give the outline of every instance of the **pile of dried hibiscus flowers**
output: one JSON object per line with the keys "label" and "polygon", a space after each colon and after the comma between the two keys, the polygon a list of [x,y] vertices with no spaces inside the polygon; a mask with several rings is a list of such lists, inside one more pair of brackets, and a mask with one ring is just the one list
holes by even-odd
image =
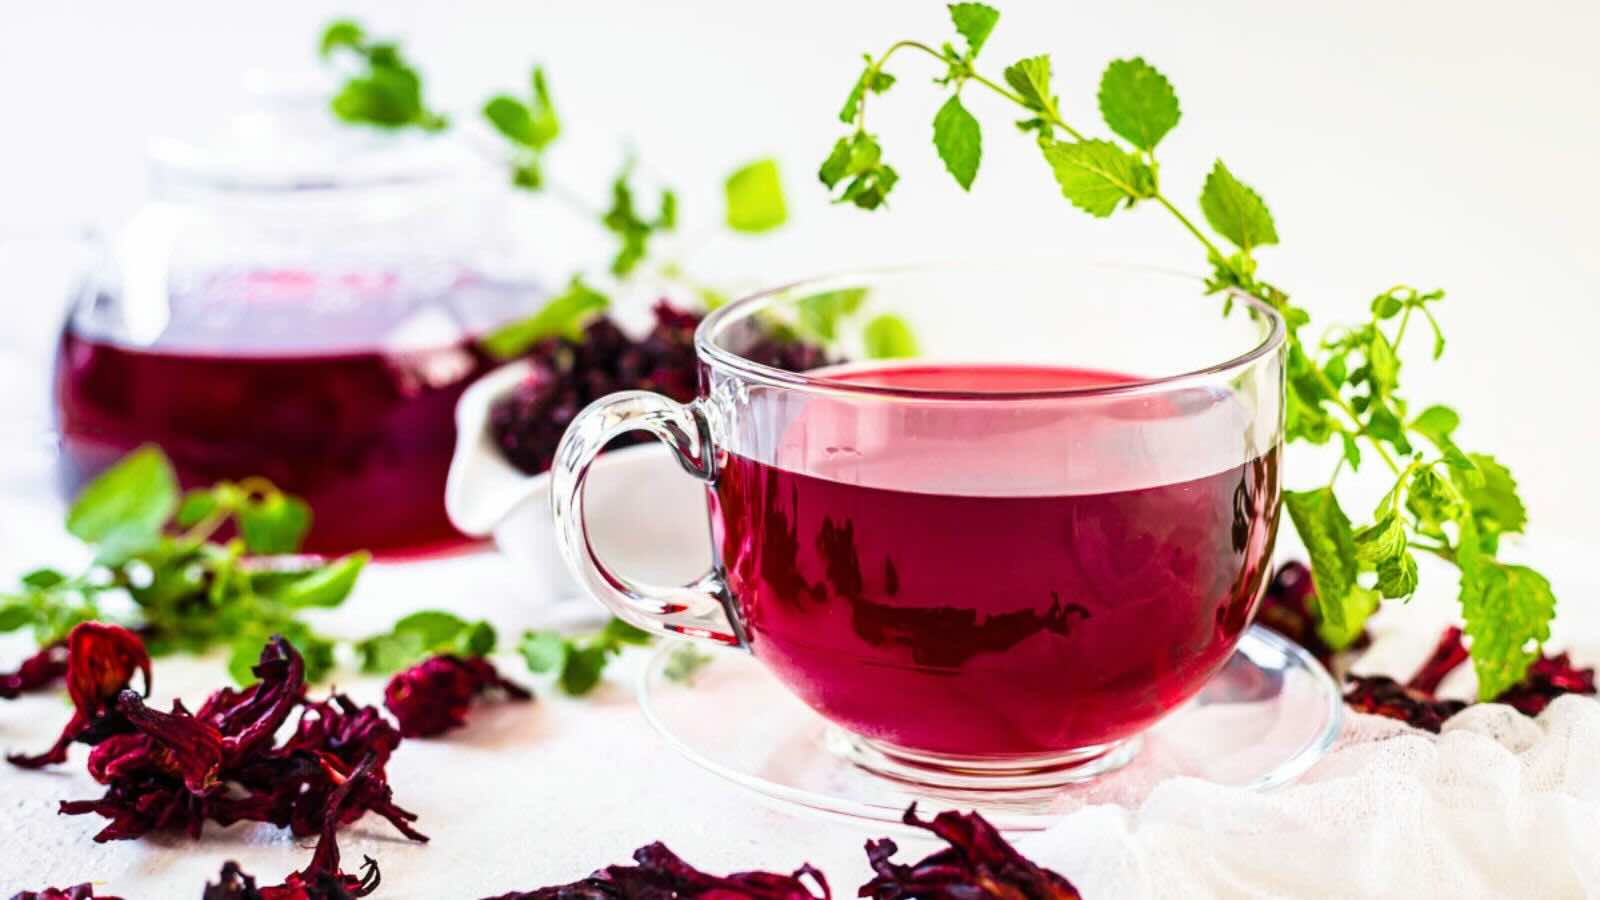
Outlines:
{"label": "pile of dried hibiscus flowers", "polygon": [[[1387,676],[1345,676],[1350,688],[1345,695],[1346,704],[1357,711],[1393,718],[1438,734],[1445,720],[1471,705],[1463,700],[1438,698],[1437,692],[1444,679],[1469,658],[1460,627],[1446,628],[1433,652],[1412,677],[1403,683]],[[1299,563],[1289,563],[1277,569],[1267,591],[1257,620],[1304,647],[1337,674],[1348,664],[1349,655],[1366,647],[1371,641],[1365,631],[1344,651],[1335,651],[1318,634],[1314,613],[1314,587],[1310,569]],[[1596,680],[1594,668],[1577,668],[1566,653],[1536,659],[1523,680],[1492,699],[1508,705],[1529,716],[1537,715],[1557,696],[1567,693],[1596,694]]]}
{"label": "pile of dried hibiscus flowers", "polygon": [[[56,744],[43,754],[8,756],[12,764],[32,769],[65,761],[72,743],[90,745],[88,772],[108,789],[100,799],[62,802],[62,814],[98,814],[110,820],[95,840],[131,839],[159,830],[182,830],[198,837],[206,820],[225,826],[241,820],[270,822],[302,836],[319,835],[311,863],[276,886],[263,887],[231,861],[223,866],[218,882],[206,886],[201,900],[349,900],[369,895],[381,883],[377,863],[366,857],[359,877],[342,871],[336,831],[373,811],[414,841],[428,840],[410,825],[417,817],[394,803],[384,768],[403,736],[376,708],[359,706],[339,693],[321,701],[306,698],[303,661],[289,642],[276,637],[265,646],[254,672],[260,681],[241,691],[221,688],[192,714],[178,701],[169,713],[151,709],[131,687],[137,674],[149,695],[151,661],[137,635],[116,626],[92,622],[77,625],[66,642],[66,680],[74,711]],[[925,822],[912,807],[903,821],[941,837],[950,846],[912,865],[893,862],[897,847],[887,838],[867,843],[867,854],[875,875],[858,893],[879,900],[960,900],[985,896],[1069,900],[1081,897],[1066,879],[1025,859],[979,815],[945,812]],[[637,850],[634,866],[609,866],[576,883],[502,895],[498,900],[606,900],[714,897],[724,900],[829,900],[830,892],[823,874],[808,865],[789,875],[761,872],[714,876],[695,869],[658,842]],[[390,706],[420,734],[458,727],[472,698],[491,687],[522,698],[527,692],[503,680],[488,666],[437,657],[397,677],[388,690]],[[12,900],[115,900],[85,884],[17,893]],[[276,737],[297,709],[301,715],[285,740]]]}

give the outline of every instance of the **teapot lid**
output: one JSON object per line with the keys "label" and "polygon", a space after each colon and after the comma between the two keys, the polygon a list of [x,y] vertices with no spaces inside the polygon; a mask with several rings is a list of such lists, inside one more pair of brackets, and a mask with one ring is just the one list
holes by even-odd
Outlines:
{"label": "teapot lid", "polygon": [[425,182],[466,176],[484,170],[485,162],[456,140],[440,134],[340,122],[329,108],[336,86],[333,74],[319,68],[288,72],[252,72],[244,79],[242,108],[218,129],[192,137],[161,137],[150,142],[147,155],[156,190],[192,188],[227,191],[273,192],[319,190]]}

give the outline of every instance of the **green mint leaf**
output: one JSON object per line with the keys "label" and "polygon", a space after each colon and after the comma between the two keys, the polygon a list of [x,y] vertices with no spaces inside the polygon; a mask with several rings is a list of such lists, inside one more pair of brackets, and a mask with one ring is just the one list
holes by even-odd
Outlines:
{"label": "green mint leaf", "polygon": [[536,149],[542,150],[556,139],[560,133],[560,122],[553,103],[544,71],[541,67],[534,67],[531,77],[534,102],[530,110],[532,128],[529,143]]}
{"label": "green mint leaf", "polygon": [[635,208],[633,193],[629,182],[632,172],[632,162],[628,161],[612,184],[612,205],[602,218],[602,224],[620,239],[620,247],[611,264],[611,272],[618,276],[626,275],[633,270],[646,254],[649,238],[657,231],[671,230],[676,225],[676,195],[669,190],[662,192],[658,215],[653,221],[644,220]]}
{"label": "green mint leaf", "polygon": [[0,602],[0,633],[10,633],[35,623],[35,614],[31,603],[21,599],[6,599]]}
{"label": "green mint leaf", "polygon": [[961,103],[958,95],[952,94],[937,112],[933,122],[933,140],[939,155],[946,168],[964,190],[969,190],[977,173],[982,151],[981,131],[978,121]]}
{"label": "green mint leaf", "polygon": [[1284,504],[1311,558],[1319,617],[1333,635],[1345,636],[1345,644],[1359,633],[1361,625],[1377,603],[1373,592],[1357,585],[1359,570],[1355,537],[1351,524],[1331,490],[1325,487],[1305,492],[1285,491]]}
{"label": "green mint leaf", "polygon": [[1524,677],[1529,666],[1538,655],[1540,646],[1549,636],[1549,623],[1554,617],[1556,600],[1548,580],[1529,567],[1501,563],[1473,549],[1478,543],[1470,517],[1462,520],[1461,547],[1458,557],[1462,572],[1460,599],[1466,634],[1472,638],[1469,650],[1479,682],[1479,699],[1492,700]]}
{"label": "green mint leaf", "polygon": [[949,4],[949,11],[955,28],[965,39],[969,49],[968,58],[976,57],[997,23],[999,16],[999,11],[982,3],[968,2]]}
{"label": "green mint leaf", "polygon": [[1207,220],[1216,231],[1242,250],[1248,252],[1259,246],[1275,244],[1279,241],[1274,222],[1265,204],[1256,192],[1235,178],[1221,161],[1217,160],[1206,180],[1200,200],[1202,210]]}
{"label": "green mint leaf", "polygon": [[1102,117],[1111,130],[1139,149],[1151,152],[1163,137],[1178,124],[1181,112],[1176,95],[1169,81],[1158,71],[1140,58],[1110,62],[1102,77],[1098,97]]}
{"label": "green mint leaf", "polygon": [[67,531],[86,543],[98,545],[98,559],[109,565],[120,564],[155,543],[163,527],[178,506],[178,485],[171,464],[159,449],[152,445],[134,450],[84,488],[71,505],[66,522]]}
{"label": "green mint leaf", "polygon": [[640,646],[649,645],[653,640],[653,635],[649,632],[632,625],[621,619],[613,617],[607,623],[602,630],[599,637],[600,642],[609,646],[631,645]]}
{"label": "green mint leaf", "polygon": [[471,658],[485,656],[494,651],[497,641],[497,632],[487,621],[480,620],[470,624],[462,631],[458,633],[450,648],[452,655]]}
{"label": "green mint leaf", "polygon": [[20,582],[27,587],[36,590],[48,590],[65,583],[68,579],[64,574],[56,570],[48,568],[40,568],[28,572],[21,576]]}
{"label": "green mint leaf", "polygon": [[1523,532],[1527,522],[1526,510],[1519,496],[1516,483],[1509,470],[1490,455],[1482,454],[1468,454],[1469,458],[1475,466],[1477,476],[1456,478],[1456,485],[1470,507],[1479,532],[1491,541],[1501,534]]}
{"label": "green mint leaf", "polygon": [[1090,140],[1079,142],[1048,142],[1043,145],[1043,152],[1064,195],[1072,204],[1096,217],[1107,217],[1123,203],[1131,204],[1138,199],[1151,196],[1154,191],[1154,176],[1151,170],[1135,156],[1108,141]]}
{"label": "green mint leaf", "polygon": [[867,323],[863,330],[864,353],[867,358],[877,359],[910,358],[918,355],[919,348],[911,326],[900,316],[885,313],[875,317]]}
{"label": "green mint leaf", "polygon": [[342,47],[359,51],[365,40],[365,34],[360,24],[349,20],[336,20],[327,25],[322,35],[319,45],[319,56],[326,59]]}
{"label": "green mint leaf", "polygon": [[864,54],[866,66],[854,85],[839,115],[840,121],[846,124],[855,124],[862,96],[867,91],[880,94],[888,90],[896,82],[893,76],[874,67],[872,57],[868,54]]}
{"label": "green mint leaf", "polygon": [[1388,514],[1374,524],[1355,533],[1354,538],[1357,562],[1370,570],[1375,570],[1381,562],[1397,558],[1405,554],[1407,546],[1407,538],[1404,524],[1398,515]]}
{"label": "green mint leaf", "polygon": [[1401,364],[1391,344],[1380,330],[1372,328],[1370,340],[1365,348],[1369,381],[1377,394],[1384,396],[1392,394],[1397,384]]}
{"label": "green mint leaf", "polygon": [[285,554],[297,551],[311,523],[311,509],[302,499],[275,492],[262,498],[245,503],[237,512],[240,534],[250,552],[257,554]]}
{"label": "green mint leaf", "polygon": [[1049,55],[1040,55],[1020,60],[1005,69],[1003,74],[1006,81],[1023,99],[1028,108],[1041,112],[1052,112],[1057,105],[1051,91],[1051,64]]}
{"label": "green mint leaf", "polygon": [[293,609],[312,608],[333,608],[343,603],[353,589],[363,568],[370,560],[370,554],[364,550],[342,557],[272,590],[271,598]]}
{"label": "green mint leaf", "polygon": [[449,612],[430,610],[411,614],[396,622],[391,631],[361,641],[356,646],[363,671],[369,673],[388,673],[403,669],[430,655],[438,653],[458,653],[469,632],[485,623],[472,624]]}
{"label": "green mint leaf", "polygon": [[178,526],[186,528],[192,527],[217,511],[222,505],[218,494],[215,490],[200,488],[185,492],[175,515],[175,522]]}
{"label": "green mint leaf", "polygon": [[612,654],[611,649],[598,643],[584,646],[572,648],[566,657],[559,679],[560,689],[572,696],[582,696],[592,691],[599,683],[602,674]]}
{"label": "green mint leaf", "polygon": [[1409,551],[1394,557],[1385,559],[1377,565],[1377,588],[1382,597],[1392,599],[1406,598],[1414,594],[1418,583],[1418,570],[1416,560]]}
{"label": "green mint leaf", "polygon": [[1409,428],[1425,437],[1436,446],[1442,449],[1453,444],[1452,435],[1459,426],[1461,417],[1448,406],[1436,405],[1427,408],[1412,421]]}
{"label": "green mint leaf", "polygon": [[1359,443],[1354,435],[1347,432],[1339,432],[1344,460],[1351,466],[1352,471],[1359,471],[1362,457]]}
{"label": "green mint leaf", "polygon": [[726,205],[726,223],[731,229],[746,233],[762,233],[783,225],[787,220],[787,210],[778,166],[775,160],[763,159],[741,167],[728,177],[724,186]]}
{"label": "green mint leaf", "polygon": [[537,673],[558,672],[564,667],[570,650],[570,644],[559,632],[548,630],[525,632],[518,646],[518,650],[530,671]]}
{"label": "green mint leaf", "polygon": [[692,684],[697,673],[715,659],[709,654],[703,653],[691,643],[683,643],[673,648],[663,669],[663,675],[668,681],[678,684]]}
{"label": "green mint leaf", "polygon": [[836,187],[842,180],[865,173],[878,165],[881,157],[881,149],[873,136],[863,133],[859,133],[849,138],[840,138],[819,170],[819,179],[830,189]]}
{"label": "green mint leaf", "polygon": [[868,289],[854,288],[819,293],[807,296],[795,301],[797,325],[805,336],[829,344],[838,338],[840,321],[858,312],[866,297]]}
{"label": "green mint leaf", "polygon": [[489,100],[483,108],[483,113],[496,130],[509,139],[519,144],[532,147],[535,141],[535,131],[532,114],[526,105],[516,98],[508,95],[498,95]]}
{"label": "green mint leaf", "polygon": [[587,286],[579,276],[574,276],[565,291],[550,300],[532,317],[503,325],[481,338],[480,344],[491,356],[502,360],[514,358],[548,337],[561,336],[573,340],[581,339],[584,327],[591,318],[609,306],[609,298]]}

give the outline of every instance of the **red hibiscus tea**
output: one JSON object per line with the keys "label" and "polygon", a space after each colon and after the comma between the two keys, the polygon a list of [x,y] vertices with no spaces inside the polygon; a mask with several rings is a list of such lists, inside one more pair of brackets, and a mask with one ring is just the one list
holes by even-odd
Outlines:
{"label": "red hibiscus tea", "polygon": [[721,456],[712,504],[715,542],[751,650],[801,698],[828,719],[886,750],[971,759],[1088,758],[1137,733],[1193,696],[1229,657],[1261,594],[1278,517],[1278,449],[1195,438],[1246,420],[1245,404],[1218,386],[1065,403],[985,402],[982,395],[1101,387],[1135,380],[1110,373],[1063,368],[923,365],[837,371],[828,378],[852,384],[953,392],[949,403],[834,403],[820,395],[787,416],[773,440],[741,439],[758,452]]}

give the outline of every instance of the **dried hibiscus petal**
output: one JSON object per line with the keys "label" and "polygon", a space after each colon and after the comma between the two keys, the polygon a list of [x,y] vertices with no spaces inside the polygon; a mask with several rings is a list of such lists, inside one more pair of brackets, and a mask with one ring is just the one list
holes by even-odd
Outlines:
{"label": "dried hibiscus petal", "polygon": [[1406,688],[1432,697],[1447,676],[1469,658],[1469,653],[1462,641],[1462,630],[1456,626],[1446,629],[1430,655],[1406,684]]}
{"label": "dried hibiscus petal", "polygon": [[67,674],[69,651],[64,640],[44,646],[22,663],[15,673],[0,673],[0,699],[14,699],[22,694],[43,689]]}
{"label": "dried hibiscus petal", "polygon": [[1577,668],[1571,662],[1566,652],[1552,657],[1541,657],[1531,665],[1523,681],[1505,691],[1496,698],[1496,702],[1509,704],[1526,715],[1538,715],[1557,696],[1567,693],[1594,695],[1596,691],[1595,669],[1591,668]]}
{"label": "dried hibiscus petal", "polygon": [[318,876],[309,881],[300,873],[291,874],[284,884],[279,886],[258,887],[255,878],[242,871],[237,863],[231,861],[224,864],[218,883],[207,885],[201,900],[353,900],[367,895],[379,885],[380,877],[376,862],[369,857],[364,857],[363,874],[359,878],[340,874],[332,877]]}
{"label": "dried hibiscus petal", "polygon": [[867,842],[868,859],[877,876],[860,888],[859,896],[876,900],[974,900],[985,897],[1037,900],[1081,900],[1081,894],[1061,875],[1032,863],[1015,850],[992,825],[975,813],[942,812],[929,822],[918,818],[914,803],[903,816],[904,823],[930,831],[951,845],[910,866],[890,861],[899,848],[888,838]]}
{"label": "dried hibiscus petal", "polygon": [[40,755],[11,755],[6,758],[13,764],[25,768],[37,768],[66,761],[68,747],[75,741],[93,745],[112,735],[128,731],[130,727],[114,710],[115,699],[130,685],[135,672],[142,672],[145,694],[149,693],[151,681],[151,659],[137,635],[121,627],[95,622],[85,622],[76,626],[68,636],[67,686],[74,706],[74,714],[51,749]]}
{"label": "dried hibiscus petal", "polygon": [[393,676],[385,689],[385,705],[398,721],[402,735],[409,737],[437,735],[464,725],[469,708],[476,697],[491,690],[501,691],[511,700],[524,701],[533,698],[530,692],[501,676],[491,663],[483,659],[440,654]]}
{"label": "dried hibiscus petal", "polygon": [[121,900],[121,898],[105,895],[96,895],[90,882],[66,888],[47,888],[39,892],[31,891],[22,891],[12,896],[9,900]]}
{"label": "dried hibiscus petal", "polygon": [[[574,883],[500,895],[488,900],[669,900],[676,897],[727,900],[746,898],[758,900],[829,900],[831,893],[822,873],[808,864],[788,875],[766,872],[742,872],[720,877],[701,872],[685,862],[663,844],[657,842],[637,849],[633,855],[636,866],[610,866]],[[802,877],[809,877],[820,893],[813,893]]]}
{"label": "dried hibiscus petal", "polygon": [[1409,688],[1386,676],[1352,676],[1348,679],[1351,685],[1344,698],[1347,705],[1358,711],[1387,717],[1403,721],[1414,727],[1437,733],[1441,730],[1443,722],[1467,706],[1465,701],[1438,699],[1425,692]]}

